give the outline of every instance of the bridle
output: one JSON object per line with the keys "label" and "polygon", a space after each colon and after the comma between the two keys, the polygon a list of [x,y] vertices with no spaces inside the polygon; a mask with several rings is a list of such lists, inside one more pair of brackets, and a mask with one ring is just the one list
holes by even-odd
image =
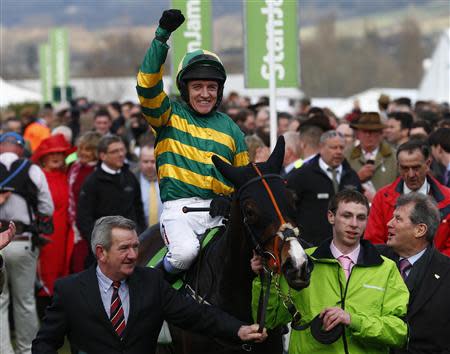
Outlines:
{"label": "bridle", "polygon": [[[260,273],[261,283],[261,290],[259,296],[257,316],[257,321],[259,325],[258,332],[262,332],[265,325],[265,318],[270,292],[270,288],[273,274],[281,274],[281,264],[282,250],[285,243],[294,239],[298,239],[299,235],[299,229],[286,222],[270,187],[267,181],[269,179],[283,179],[280,175],[274,174],[263,174],[255,163],[250,164],[258,176],[251,179],[238,189],[237,195],[238,201],[243,191],[251,185],[258,182],[262,183],[274,208],[280,223],[280,227],[276,233],[262,242],[258,239],[252,230],[245,215],[243,221],[248,233],[252,240],[256,253],[263,257],[263,272]],[[284,304],[289,306],[290,312],[295,311],[293,318],[294,322],[299,322],[301,317],[294,305],[290,296],[286,299],[282,299]],[[273,253],[264,249],[265,245],[274,239]],[[264,278],[268,279],[266,289],[264,292]],[[279,284],[276,284],[277,292],[280,294]]]}
{"label": "bridle", "polygon": [[[271,272],[277,274],[281,273],[281,253],[285,242],[298,238],[299,234],[299,229],[286,222],[283,216],[276,200],[267,180],[272,179],[279,179],[283,180],[283,178],[277,174],[263,174],[255,163],[250,163],[255,172],[256,172],[257,176],[251,179],[239,188],[237,195],[238,200],[244,190],[254,183],[261,182],[265,189],[274,208],[280,222],[280,226],[277,232],[263,242],[255,235],[251,228],[245,215],[243,221],[246,228],[251,238],[257,253],[267,260],[267,265]],[[264,249],[264,246],[274,239],[273,253]]]}

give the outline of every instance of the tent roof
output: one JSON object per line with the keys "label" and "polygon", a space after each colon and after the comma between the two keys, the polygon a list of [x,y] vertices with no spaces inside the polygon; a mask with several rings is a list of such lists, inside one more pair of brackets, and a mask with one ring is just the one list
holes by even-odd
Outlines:
{"label": "tent roof", "polygon": [[432,56],[430,65],[426,71],[419,86],[418,95],[418,99],[427,100],[433,100],[439,102],[450,102],[450,28],[448,28],[441,36]]}
{"label": "tent roof", "polygon": [[25,89],[7,82],[0,77],[0,107],[3,107],[13,103],[19,103],[29,101],[41,101],[41,96],[40,94],[27,89]]}

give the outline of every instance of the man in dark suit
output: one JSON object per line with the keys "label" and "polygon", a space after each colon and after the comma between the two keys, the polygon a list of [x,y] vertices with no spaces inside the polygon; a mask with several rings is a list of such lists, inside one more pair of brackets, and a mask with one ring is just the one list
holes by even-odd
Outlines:
{"label": "man in dark suit", "polygon": [[[81,188],[78,201],[76,223],[81,234],[89,243],[92,231],[96,220],[101,217],[109,215],[120,215],[134,221],[137,225],[137,230],[140,234],[146,229],[146,225],[141,198],[141,193],[139,183],[133,173],[129,169],[129,165],[125,163],[126,147],[121,137],[114,135],[105,135],[100,141],[97,148],[98,154],[100,160],[95,170],[85,179]],[[86,268],[95,261],[94,254],[90,253],[85,262]]]}
{"label": "man in dark suit", "polygon": [[300,167],[289,174],[287,181],[288,188],[295,192],[297,213],[296,218],[297,223],[302,226],[302,238],[313,245],[317,246],[332,233],[332,228],[327,219],[327,213],[329,200],[339,191],[346,189],[354,189],[362,192],[362,186],[356,173],[345,160],[343,152],[345,147],[344,136],[334,130],[330,130],[322,134],[320,138],[320,147],[319,154]]}
{"label": "man in dark suit", "polygon": [[149,144],[145,144],[140,148],[138,169],[134,171],[136,177],[140,185],[141,197],[147,227],[158,224],[163,207],[160,196],[159,185],[157,177],[156,162],[153,145]]}
{"label": "man in dark suit", "polygon": [[267,337],[266,332],[258,333],[258,325],[247,326],[238,320],[211,306],[201,305],[173,290],[163,279],[162,273],[155,269],[136,267],[136,262],[139,243],[134,222],[121,216],[107,216],[97,220],[92,234],[91,245],[98,264],[83,272],[57,281],[52,305],[48,307],[41,328],[33,342],[32,354],[55,353],[63,345],[66,334],[72,346],[85,353],[94,354],[145,354],[154,353],[159,332],[164,319],[182,328],[233,341],[244,340],[262,341]]}
{"label": "man in dark suit", "polygon": [[437,208],[429,196],[413,192],[399,197],[397,201],[393,217],[388,224],[388,230],[389,234],[387,244],[381,252],[398,263],[401,273],[410,292],[410,301],[408,306],[407,319],[409,326],[409,339],[407,347],[394,353],[450,353],[450,259],[436,250],[433,246],[433,238],[439,224],[440,216]]}

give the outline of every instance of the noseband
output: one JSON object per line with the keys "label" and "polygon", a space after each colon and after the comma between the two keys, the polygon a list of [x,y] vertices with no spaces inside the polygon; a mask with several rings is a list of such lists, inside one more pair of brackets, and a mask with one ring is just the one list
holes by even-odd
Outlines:
{"label": "noseband", "polygon": [[[283,179],[282,177],[276,174],[269,174],[263,175],[255,163],[250,164],[257,174],[257,176],[249,180],[239,189],[237,196],[239,200],[242,191],[251,185],[261,181],[268,194],[280,222],[280,226],[278,232],[262,243],[260,241],[252,231],[245,216],[243,221],[251,237],[255,247],[256,252],[261,255],[268,256],[268,264],[270,268],[274,270],[275,273],[281,273],[281,252],[285,242],[298,238],[299,232],[298,228],[293,226],[289,223],[286,222],[281,212],[277,202],[269,185],[267,182],[268,179]],[[263,249],[263,246],[274,238],[274,254]]]}

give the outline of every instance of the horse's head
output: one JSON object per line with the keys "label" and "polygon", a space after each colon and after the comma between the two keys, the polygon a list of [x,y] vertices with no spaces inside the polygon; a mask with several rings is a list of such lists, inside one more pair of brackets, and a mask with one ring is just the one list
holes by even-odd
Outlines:
{"label": "horse's head", "polygon": [[242,219],[253,242],[257,251],[264,255],[271,270],[276,273],[283,273],[290,286],[296,289],[300,289],[309,285],[310,267],[308,267],[308,260],[305,252],[299,241],[299,231],[294,222],[295,218],[293,202],[289,196],[284,181],[279,175],[283,163],[285,145],[284,138],[280,137],[274,150],[266,163],[250,164],[244,167],[234,167],[213,155],[213,162],[222,175],[235,185],[236,197],[240,205],[242,215]]}

